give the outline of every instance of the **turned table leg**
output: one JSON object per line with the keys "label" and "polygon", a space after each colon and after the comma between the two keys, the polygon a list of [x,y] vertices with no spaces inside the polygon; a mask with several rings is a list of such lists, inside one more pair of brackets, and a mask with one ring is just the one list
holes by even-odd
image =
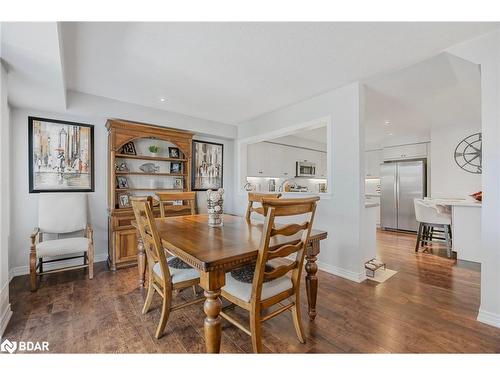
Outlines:
{"label": "turned table leg", "polygon": [[204,322],[204,331],[207,353],[219,353],[221,344],[221,319],[220,315],[222,304],[220,297],[221,293],[221,288],[225,283],[225,276],[224,272],[218,271],[214,271],[210,272],[200,272],[200,285],[204,290],[204,295],[206,298],[204,305],[204,311],[206,315]]}
{"label": "turned table leg", "polygon": [[139,279],[138,281],[139,283],[139,287],[144,287],[145,280],[146,262],[145,250],[142,238],[139,232],[137,235],[137,244],[138,264]]}
{"label": "turned table leg", "polygon": [[220,290],[215,291],[205,291],[204,294],[206,298],[204,305],[204,311],[206,315],[204,322],[204,331],[206,343],[206,349],[207,353],[220,353],[221,337],[221,318],[219,315],[221,311],[222,303],[220,297]]}
{"label": "turned table leg", "polygon": [[318,268],[317,263],[316,265],[317,256],[319,253],[319,241],[313,241],[306,251],[306,263],[305,267],[306,273],[306,288],[308,303],[308,312],[310,320],[313,321],[317,315],[316,308],[317,295],[318,285],[318,279],[316,275]]}

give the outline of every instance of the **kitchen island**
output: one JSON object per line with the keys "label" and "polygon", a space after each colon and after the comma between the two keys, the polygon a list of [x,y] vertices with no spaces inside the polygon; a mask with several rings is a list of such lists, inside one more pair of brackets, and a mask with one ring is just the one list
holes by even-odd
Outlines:
{"label": "kitchen island", "polygon": [[480,252],[481,246],[481,203],[469,200],[433,199],[428,199],[437,205],[446,206],[451,208],[452,222],[452,249],[457,255],[457,259],[474,262],[481,263],[481,256]]}

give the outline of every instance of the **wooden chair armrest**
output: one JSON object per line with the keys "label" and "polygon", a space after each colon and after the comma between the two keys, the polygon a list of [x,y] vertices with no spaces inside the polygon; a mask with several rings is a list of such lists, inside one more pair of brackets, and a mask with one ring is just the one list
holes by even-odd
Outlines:
{"label": "wooden chair armrest", "polygon": [[33,231],[31,235],[30,235],[32,247],[33,246],[38,242],[38,240],[40,232],[40,230],[37,226]]}
{"label": "wooden chair armrest", "polygon": [[89,224],[87,224],[86,231],[86,236],[92,243],[93,241],[93,230],[91,225]]}

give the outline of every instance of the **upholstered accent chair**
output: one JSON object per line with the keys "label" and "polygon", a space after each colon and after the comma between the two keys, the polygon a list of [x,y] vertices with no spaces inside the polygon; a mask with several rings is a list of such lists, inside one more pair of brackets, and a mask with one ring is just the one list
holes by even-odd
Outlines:
{"label": "upholstered accent chair", "polygon": [[[235,305],[248,311],[250,316],[250,329],[223,310],[220,315],[227,320],[251,336],[253,351],[257,353],[261,352],[261,327],[262,323],[286,311],[291,310],[296,333],[300,342],[304,344],[305,340],[301,321],[300,302],[300,283],[306,249],[313,223],[318,197],[299,199],[288,199],[262,198],[261,202],[266,215],[257,259],[252,283],[243,282],[234,276],[233,272],[226,273],[226,284],[221,291],[222,296],[231,303],[226,309]],[[275,220],[284,217],[293,223],[278,225]],[[269,265],[270,260],[279,261],[277,264]],[[297,223],[300,217],[301,222]]]}
{"label": "upholstered accent chair", "polygon": [[[37,291],[38,276],[51,273],[82,268],[88,268],[89,279],[93,279],[93,265],[94,257],[93,234],[92,228],[87,219],[87,195],[83,193],[41,193],[38,198],[38,226],[31,235],[30,262],[30,282],[32,291]],[[73,259],[82,258],[83,264],[48,270],[44,270],[44,264]]]}
{"label": "upholstered accent chair", "polygon": [[[260,215],[264,218],[265,214],[264,209],[261,204],[262,198],[274,198],[276,199],[281,197],[282,193],[256,193],[248,192],[248,203],[246,213],[246,217],[247,221],[251,221],[251,217],[252,211]],[[253,204],[258,203],[260,206],[255,207]]]}
{"label": "upholstered accent chair", "polygon": [[160,239],[150,204],[146,201],[132,200],[132,204],[138,228],[142,238],[147,257],[148,273],[148,290],[142,313],[145,314],[149,312],[155,291],[163,298],[160,318],[155,335],[157,339],[161,338],[167,323],[170,312],[205,300],[204,296],[172,307],[172,292],[195,286],[199,284],[199,271],[191,267],[178,258],[174,257],[167,258],[167,253],[163,247]]}

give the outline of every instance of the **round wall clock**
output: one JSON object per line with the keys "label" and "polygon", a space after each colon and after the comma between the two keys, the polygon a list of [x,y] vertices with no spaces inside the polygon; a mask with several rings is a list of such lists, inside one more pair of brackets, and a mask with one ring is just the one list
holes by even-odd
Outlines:
{"label": "round wall clock", "polygon": [[463,139],[457,146],[454,153],[454,159],[458,166],[469,173],[480,174],[482,173],[482,133],[477,133],[469,136]]}

